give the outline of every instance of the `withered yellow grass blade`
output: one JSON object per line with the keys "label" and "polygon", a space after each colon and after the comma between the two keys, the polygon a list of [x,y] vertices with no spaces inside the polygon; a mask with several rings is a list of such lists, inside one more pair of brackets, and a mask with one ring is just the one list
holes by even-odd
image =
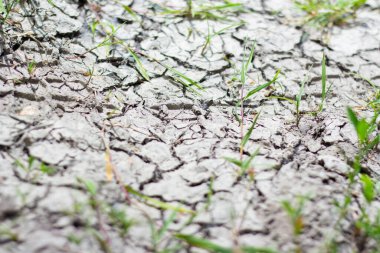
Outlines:
{"label": "withered yellow grass blade", "polygon": [[105,156],[105,160],[106,164],[105,167],[106,171],[106,175],[107,181],[112,181],[113,179],[113,163],[112,165],[110,150],[108,146],[106,146]]}

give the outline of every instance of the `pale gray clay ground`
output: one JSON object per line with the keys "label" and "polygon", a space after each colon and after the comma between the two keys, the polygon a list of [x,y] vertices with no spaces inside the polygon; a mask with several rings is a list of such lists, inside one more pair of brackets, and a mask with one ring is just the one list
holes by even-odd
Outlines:
{"label": "pale gray clay ground", "polygon": [[[299,243],[304,252],[326,252],[325,245],[333,239],[339,244],[339,252],[370,252],[371,242],[364,243],[353,233],[353,220],[364,199],[357,197],[340,227],[335,226],[340,213],[333,202],[342,200],[347,184],[347,174],[358,147],[355,132],[346,115],[346,107],[363,108],[372,90],[370,85],[351,73],[358,73],[380,85],[380,2],[373,0],[359,11],[357,19],[342,27],[334,27],[326,40],[319,30],[298,25],[301,14],[288,0],[245,1],[245,12],[227,14],[231,21],[198,20],[161,14],[154,2],[175,7],[184,6],[184,1],[159,2],[122,0],[118,2],[65,0],[55,1],[56,9],[45,0],[21,3],[18,14],[11,14],[12,24],[3,25],[0,46],[0,253],[111,252],[153,252],[176,246],[179,242],[170,236],[179,231],[210,240],[222,246],[242,245],[271,248],[280,252],[293,252]],[[240,90],[234,79],[243,59],[245,38],[256,43],[256,53],[245,90],[250,89],[271,79],[278,68],[282,75],[271,89],[262,90],[246,102],[246,130],[256,113],[262,111],[246,148],[245,157],[259,148],[259,154],[253,161],[254,181],[244,178],[238,179],[237,168],[223,157],[239,157],[240,127],[234,116]],[[101,29],[93,36],[89,26],[96,17],[120,27],[115,35],[137,51],[151,56],[198,81],[206,89],[197,95],[183,87],[163,66],[140,55],[141,60],[151,79],[146,82],[136,69],[133,57],[121,46],[103,47],[90,51],[104,39]],[[152,244],[151,226],[160,227],[172,211],[146,205],[143,200],[130,194],[128,203],[125,193],[115,181],[109,182],[106,176],[107,146],[121,181],[148,196],[173,205],[196,211],[195,218],[181,229],[191,215],[179,213],[155,250]],[[321,97],[321,62],[323,50],[327,56],[328,81],[333,84],[323,112],[315,116],[304,114],[297,128],[294,105],[285,100],[267,98],[274,95],[294,98],[309,68],[311,80],[306,86],[301,108],[305,113],[318,107]],[[299,195],[307,198],[303,211],[305,229],[295,241],[290,219],[282,207],[282,201],[287,200],[296,205]],[[212,37],[211,46],[203,56],[201,52],[209,26],[214,32],[240,19],[248,22],[243,26],[227,30],[223,35]],[[123,212],[134,223],[124,235],[108,216],[106,208]],[[380,178],[380,158],[378,149],[370,153],[363,166],[372,178]],[[90,195],[79,179],[93,181],[97,186],[96,200],[106,207],[92,208],[89,202]],[[141,18],[137,21],[121,8],[122,4],[129,5]],[[205,252],[179,243],[180,247],[172,252]],[[30,172],[26,172],[16,161],[26,165],[30,156],[36,158]],[[55,169],[53,173],[39,172],[41,163]],[[35,71],[28,73],[27,62],[36,61]],[[369,111],[359,110],[361,116],[367,115]],[[102,247],[102,240],[109,247]]]}

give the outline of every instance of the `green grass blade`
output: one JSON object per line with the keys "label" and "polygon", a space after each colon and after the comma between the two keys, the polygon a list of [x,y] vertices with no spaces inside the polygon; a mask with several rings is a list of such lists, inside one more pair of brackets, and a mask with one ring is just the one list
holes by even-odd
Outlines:
{"label": "green grass blade", "polygon": [[237,22],[239,23],[235,23],[221,29],[211,34],[210,26],[208,24],[208,34],[206,37],[206,39],[201,51],[202,56],[206,51],[206,50],[209,46],[211,43],[211,39],[216,36],[222,34],[228,30],[234,28],[236,28],[243,25],[245,23],[243,22]]}
{"label": "green grass blade", "polygon": [[3,0],[0,0],[0,13],[5,13],[6,11],[6,9],[4,5]]}
{"label": "green grass blade", "polygon": [[283,100],[287,101],[292,104],[296,104],[296,100],[294,100],[290,98],[282,96],[270,96],[266,98],[270,99],[274,99]]}
{"label": "green grass blade", "polygon": [[201,9],[201,11],[206,12],[216,10],[221,10],[233,8],[242,7],[242,4],[240,3],[225,3],[227,4],[213,6],[205,7]]}
{"label": "green grass blade", "polygon": [[257,122],[258,118],[260,114],[260,112],[259,112],[254,119],[254,120],[251,125],[247,132],[244,136],[241,142],[241,148],[244,148],[248,141],[250,137]]}
{"label": "green grass blade", "polygon": [[297,112],[298,114],[299,110],[301,102],[302,96],[303,96],[305,83],[307,82],[308,78],[307,76],[301,84],[301,86],[299,92],[296,97],[296,106]]}
{"label": "green grass blade", "polygon": [[275,253],[277,252],[270,249],[264,248],[248,247],[242,247],[241,250],[243,253]]}
{"label": "green grass blade", "polygon": [[255,46],[253,44],[250,51],[250,54],[247,60],[245,62],[243,59],[240,76],[240,80],[242,85],[245,85],[247,77],[247,72],[248,74],[249,67],[253,59],[255,50]]}
{"label": "green grass blade", "polygon": [[255,45],[253,44],[251,49],[249,57],[245,64],[244,68],[245,72],[245,74],[246,76],[249,69],[250,64],[252,63],[255,51]]}
{"label": "green grass blade", "polygon": [[47,0],[50,5],[54,7],[56,7],[56,5],[53,0]]}
{"label": "green grass blade", "polygon": [[81,182],[85,187],[87,191],[88,192],[93,196],[97,195],[97,187],[94,181],[87,179],[77,178],[77,180],[80,184]]}
{"label": "green grass blade", "polygon": [[354,9],[356,10],[358,9],[365,4],[366,4],[367,0],[354,0],[352,4]]}
{"label": "green grass blade", "polygon": [[234,108],[233,106],[232,113],[235,119],[239,124],[239,125],[242,124],[242,121],[239,114],[237,113],[236,108],[240,106],[240,101],[237,103],[236,104]]}
{"label": "green grass blade", "polygon": [[233,253],[233,250],[231,249],[220,246],[210,241],[190,235],[182,234],[176,234],[175,237],[179,239],[184,241],[191,246],[206,250],[207,251],[217,253]]}
{"label": "green grass blade", "polygon": [[123,5],[123,9],[131,15],[136,22],[137,20],[138,22],[139,18],[135,11],[131,10],[133,9],[131,8],[127,5]]}
{"label": "green grass blade", "polygon": [[16,165],[17,166],[22,169],[26,172],[27,172],[30,170],[27,168],[26,167],[19,159],[17,159],[14,161]]}
{"label": "green grass blade", "polygon": [[367,123],[365,119],[360,119],[357,126],[357,132],[359,139],[361,143],[368,143],[369,128],[370,128],[369,124]]}
{"label": "green grass blade", "polygon": [[212,34],[211,37],[212,37],[223,34],[225,32],[230,29],[235,28],[237,28],[245,24],[245,22],[238,22],[233,24],[232,24],[217,31]]}
{"label": "green grass blade", "polygon": [[131,194],[136,196],[140,198],[146,202],[146,204],[152,205],[165,210],[172,210],[181,213],[189,213],[191,214],[196,213],[192,210],[181,207],[179,207],[163,202],[158,200],[147,196],[139,192],[131,187],[127,185],[125,185],[125,189]]}
{"label": "green grass blade", "polygon": [[33,156],[29,156],[28,161],[28,170],[31,170],[35,160],[36,160]]}
{"label": "green grass blade", "polygon": [[211,30],[208,22],[207,21],[208,29],[208,34],[207,34],[205,42],[202,48],[201,52],[202,56],[206,51],[206,50],[208,47],[210,45],[212,36],[211,35]]}
{"label": "green grass blade", "polygon": [[368,145],[369,143],[369,136],[371,132],[375,128],[372,128],[370,124],[364,119],[358,119],[354,111],[349,107],[347,109],[348,116],[351,122],[355,128],[359,142],[360,144],[364,145]]}
{"label": "green grass blade", "polygon": [[204,89],[201,84],[194,80],[189,77],[188,77],[184,74],[173,68],[167,65],[161,63],[162,67],[163,66],[180,79],[181,83],[186,86],[189,87],[194,86],[197,88],[201,90],[205,90]]}
{"label": "green grass blade", "polygon": [[[322,98],[321,103],[319,108],[319,112],[320,112],[324,109],[323,108],[327,93],[327,88],[326,90],[327,84],[326,85],[327,81],[326,66],[326,58],[324,54],[323,53],[322,64],[322,92],[321,96]],[[331,86],[330,87],[331,89]]]}
{"label": "green grass blade", "polygon": [[182,10],[177,10],[165,7],[163,12],[160,13],[163,15],[171,15],[180,16],[184,15],[184,11]]}
{"label": "green grass blade", "polygon": [[296,101],[295,106],[296,104],[296,111],[297,117],[296,122],[297,120],[297,126],[299,125],[300,119],[300,107],[302,98],[304,91],[304,87],[309,78],[308,76],[302,81],[301,86],[299,92],[296,97]]}
{"label": "green grass blade", "polygon": [[244,97],[243,101],[247,100],[250,97],[263,89],[267,88],[268,87],[272,84],[278,79],[279,75],[282,72],[279,70],[278,69],[275,75],[272,80],[271,80],[268,82],[264,84],[260,85],[254,89],[248,92],[248,94]]}
{"label": "green grass blade", "polygon": [[371,150],[378,145],[379,145],[380,141],[380,135],[378,135],[371,141],[370,141],[367,147],[368,150]]}
{"label": "green grass blade", "polygon": [[243,162],[237,159],[226,157],[224,157],[225,160],[229,162],[234,164],[239,167],[242,168],[243,164]]}
{"label": "green grass blade", "polygon": [[295,213],[295,210],[289,201],[285,200],[283,202],[282,200],[282,204],[281,202],[283,208],[289,216],[293,218]]}
{"label": "green grass blade", "polygon": [[349,107],[347,109],[347,113],[349,118],[351,122],[355,128],[356,129],[358,125],[359,120],[358,119],[355,112]]}
{"label": "green grass blade", "polygon": [[133,50],[128,46],[126,46],[129,53],[131,54],[135,61],[136,65],[136,67],[139,72],[145,80],[149,81],[150,79],[150,78],[147,72],[139,58]]}
{"label": "green grass blade", "polygon": [[365,174],[361,174],[361,177],[360,177],[362,185],[362,192],[367,202],[370,203],[375,199],[376,194],[374,182],[372,180],[369,176]]}
{"label": "green grass blade", "polygon": [[259,154],[259,148],[257,148],[254,153],[252,153],[250,157],[243,162],[242,170],[240,172],[240,176],[244,175],[250,167],[253,159]]}
{"label": "green grass blade", "polygon": [[174,76],[176,77],[172,77],[175,81],[183,85],[187,89],[197,95],[201,95],[200,93],[190,86],[192,85],[190,84],[186,81],[182,79],[178,76]]}
{"label": "green grass blade", "polygon": [[372,81],[370,79],[363,76],[358,73],[354,72],[352,73],[354,77],[359,78],[365,81],[372,86],[372,88],[376,90],[377,92],[379,89],[379,87]]}
{"label": "green grass blade", "polygon": [[178,76],[186,81],[191,85],[193,85],[199,89],[203,89],[203,88],[199,83],[183,74],[175,69],[170,67],[168,67],[169,71]]}
{"label": "green grass blade", "polygon": [[188,11],[190,14],[193,19],[195,15],[195,11],[193,5],[193,1],[191,0],[187,0],[187,3]]}
{"label": "green grass blade", "polygon": [[163,226],[161,227],[157,233],[156,238],[155,238],[157,242],[159,242],[167,231],[171,223],[173,223],[173,222],[177,215],[177,210],[174,210],[168,218],[168,219],[165,220]]}
{"label": "green grass blade", "polygon": [[247,247],[243,247],[239,249],[237,249],[227,248],[216,244],[210,241],[190,235],[182,234],[176,234],[175,236],[176,238],[184,241],[191,246],[198,248],[203,249],[209,252],[218,253],[233,253],[237,252],[246,253],[277,253],[274,251],[269,249],[263,248]]}

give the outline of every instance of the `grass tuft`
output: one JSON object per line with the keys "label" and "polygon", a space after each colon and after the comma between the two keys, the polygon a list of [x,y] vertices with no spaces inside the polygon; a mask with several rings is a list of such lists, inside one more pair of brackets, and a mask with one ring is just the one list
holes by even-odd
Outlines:
{"label": "grass tuft", "polygon": [[301,10],[306,13],[306,17],[305,22],[319,27],[329,27],[335,25],[341,25],[345,23],[349,20],[355,18],[357,12],[368,0],[297,0],[293,3]]}
{"label": "grass tuft", "polygon": [[369,153],[369,151],[376,147],[380,142],[380,135],[377,131],[377,121],[380,112],[375,112],[372,118],[368,122],[365,118],[359,119],[356,114],[352,109],[353,108],[348,107],[347,110],[348,117],[350,121],[354,127],[356,132],[359,144],[359,156],[360,160]]}

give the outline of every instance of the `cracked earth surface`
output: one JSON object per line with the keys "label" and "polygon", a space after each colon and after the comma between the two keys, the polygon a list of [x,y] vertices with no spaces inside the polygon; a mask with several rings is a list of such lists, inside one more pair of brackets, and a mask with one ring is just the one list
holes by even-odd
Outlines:
{"label": "cracked earth surface", "polygon": [[[294,25],[294,17],[300,15],[289,0],[245,1],[245,12],[230,15],[234,22],[245,20],[246,24],[214,37],[204,56],[201,52],[209,26],[216,31],[226,26],[226,22],[165,16],[155,12],[154,2],[121,0],[118,5],[99,1],[99,9],[83,1],[56,1],[57,8],[42,0],[21,4],[18,14],[12,14],[13,25],[2,25],[4,33],[0,39],[0,209],[1,227],[17,234],[18,240],[11,240],[6,236],[0,236],[0,252],[105,252],[87,227],[106,229],[112,252],[152,252],[150,223],[161,225],[171,212],[148,206],[131,196],[133,203],[127,204],[124,194],[116,183],[107,181],[105,172],[107,147],[122,182],[153,198],[199,212],[194,219],[182,232],[208,239],[223,246],[232,247],[237,239],[241,245],[273,248],[281,252],[293,252],[295,245],[290,222],[281,205],[281,201],[292,200],[301,195],[310,197],[304,208],[304,231],[298,240],[304,252],[324,252],[324,244],[334,236],[340,246],[340,252],[358,252],[359,243],[352,230],[352,222],[363,199],[357,196],[340,231],[334,227],[339,215],[333,201],[343,199],[347,183],[347,173],[358,146],[355,132],[346,116],[346,107],[365,105],[371,89],[368,83],[351,75],[358,72],[378,85],[380,81],[380,2],[371,0],[359,13],[356,20],[343,27],[333,27],[327,45],[322,44],[320,31]],[[275,90],[263,90],[249,100],[246,107],[247,127],[257,112],[261,113],[244,155],[249,155],[259,148],[259,154],[253,161],[254,183],[246,179],[238,180],[236,168],[222,157],[239,157],[240,127],[233,113],[240,89],[230,81],[235,75],[235,65],[240,66],[243,57],[245,37],[256,41],[256,53],[246,90],[271,79],[278,68],[283,71]],[[197,96],[171,78],[171,73],[158,63],[142,56],[141,60],[152,80],[146,82],[137,71],[132,57],[123,47],[101,47],[88,52],[104,39],[99,32],[94,37],[88,26],[95,17],[121,26],[115,35],[137,51],[155,58],[198,81],[206,89]],[[97,198],[127,215],[134,223],[125,236],[120,236],[117,229],[108,221],[103,221],[87,205],[75,214],[74,208],[88,200],[88,194],[77,178],[93,180],[98,187]],[[301,110],[308,111],[316,109],[320,103],[321,63],[323,51],[327,56],[328,81],[334,83],[324,111],[315,117],[305,113],[296,127],[294,106],[285,100],[268,99],[270,95],[293,98],[298,92],[301,81],[310,68],[311,81],[306,86]],[[43,163],[55,169],[53,174],[40,173],[37,169],[27,173],[15,164],[16,159],[26,164],[30,156],[37,158],[33,166]],[[380,156],[377,148],[364,162],[365,171],[374,178],[380,178]],[[138,23],[125,13],[120,4],[130,5],[142,18]],[[171,232],[179,229],[190,217],[181,213],[170,227]],[[27,62],[36,61],[36,68],[33,74],[28,73]],[[184,246],[176,252],[203,252],[197,249]],[[183,6],[185,2],[171,1],[170,6]],[[80,243],[72,242],[72,234],[81,239]],[[367,252],[371,246],[369,242],[360,252]],[[370,111],[362,110],[360,115],[369,115]],[[93,70],[93,76],[88,76],[89,69]]]}

